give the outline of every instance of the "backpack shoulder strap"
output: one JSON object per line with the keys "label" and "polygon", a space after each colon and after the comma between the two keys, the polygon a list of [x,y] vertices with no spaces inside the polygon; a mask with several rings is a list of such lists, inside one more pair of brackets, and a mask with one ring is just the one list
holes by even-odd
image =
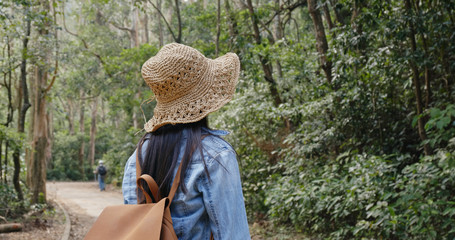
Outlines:
{"label": "backpack shoulder strap", "polygon": [[[138,154],[139,156],[139,152],[137,149],[136,156],[136,175],[137,185],[144,193],[146,192],[142,189],[142,185],[140,185],[140,178],[144,179],[146,181],[155,201],[157,202],[161,199],[159,191],[159,188],[157,184],[151,176],[147,174],[140,174],[142,173],[139,161]],[[148,194],[144,194],[146,198],[147,203],[148,203],[152,202],[149,195]]]}
{"label": "backpack shoulder strap", "polygon": [[[147,182],[148,186],[151,191],[154,198],[157,203],[161,198],[158,185],[157,184],[151,176],[146,174],[140,174],[142,173],[138,157],[139,151],[137,151],[136,156],[136,178],[138,181],[140,177],[141,177]],[[180,181],[180,177],[182,165],[183,161],[181,161],[170,190],[168,198],[169,200],[169,206],[172,201],[178,188]],[[149,201],[148,197],[145,193],[146,200]],[[139,180],[136,185],[140,186],[139,182]]]}

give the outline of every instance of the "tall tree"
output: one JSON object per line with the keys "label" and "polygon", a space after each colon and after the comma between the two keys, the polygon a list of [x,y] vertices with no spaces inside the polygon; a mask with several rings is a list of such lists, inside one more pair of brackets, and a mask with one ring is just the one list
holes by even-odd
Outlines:
{"label": "tall tree", "polygon": [[[423,112],[423,105],[422,107],[423,102],[422,97],[420,79],[420,75],[419,70],[414,58],[411,58],[409,62],[412,73],[412,77],[413,81],[415,98],[416,102],[416,107],[418,119],[417,121],[418,131],[421,141],[424,142],[428,138],[425,129],[425,118],[421,116]],[[411,52],[414,54],[417,51],[416,36],[413,20],[408,20],[409,30],[408,36],[410,45]],[[408,19],[412,19],[414,14],[412,8],[410,0],[405,0],[405,8]],[[431,154],[431,150],[429,145],[426,142],[424,145],[424,151],[426,155]]]}
{"label": "tall tree", "polygon": [[95,165],[95,143],[97,127],[96,126],[97,111],[98,107],[98,97],[95,97],[93,100],[92,104],[91,119],[90,138],[90,144],[89,142],[90,147],[89,156],[88,158],[92,167],[93,166]]}
{"label": "tall tree", "polygon": [[[48,84],[49,77],[48,72],[50,65],[50,59],[52,54],[51,50],[45,43],[50,41],[49,37],[53,35],[49,33],[53,19],[49,15],[51,12],[51,3],[47,0],[40,0],[38,6],[40,14],[42,14],[41,22],[37,25],[38,29],[38,37],[43,40],[43,45],[41,49],[42,53],[39,61],[35,64],[34,74],[33,99],[32,103],[33,107],[33,117],[31,129],[32,136],[31,151],[27,160],[27,183],[32,193],[31,200],[32,203],[37,203],[40,201],[46,201],[46,162],[49,151],[48,121],[47,110],[47,96],[55,81],[58,64],[57,58],[58,52],[58,46],[56,49],[56,59],[54,71],[54,75]],[[55,9],[54,11],[54,20],[55,18]]]}
{"label": "tall tree", "polygon": [[235,18],[235,13],[232,9],[230,5],[230,1],[226,1],[224,2],[226,14],[228,19],[229,33],[230,37],[229,42],[230,49],[232,50],[233,47],[239,32],[236,19]]}
{"label": "tall tree", "polygon": [[158,32],[159,40],[159,45],[161,48],[164,44],[164,36],[162,23],[161,18],[159,14],[161,13],[162,5],[162,0],[157,0],[157,4],[156,11],[159,13],[155,16],[157,16],[158,28],[159,34]]}
{"label": "tall tree", "polygon": [[[273,67],[269,60],[267,56],[259,55],[259,59],[265,76],[265,80],[269,83],[269,87],[275,106],[277,106],[282,103],[282,100],[279,93],[277,86],[277,84],[273,76]],[[257,17],[251,0],[247,0],[247,6],[251,21],[254,33],[254,38],[256,42],[258,45],[262,44],[262,40],[259,29],[259,25]]]}
{"label": "tall tree", "polygon": [[[283,32],[281,14],[279,13],[280,7],[280,0],[275,0],[275,15],[274,24],[275,32],[274,30],[275,36],[275,40],[279,40],[283,39],[284,35]],[[278,75],[281,79],[283,76],[282,67],[280,61],[276,60],[275,62],[276,64]]]}
{"label": "tall tree", "polygon": [[321,14],[317,6],[317,0],[308,0],[308,9],[310,14],[313,21],[314,29],[316,40],[316,44],[319,55],[320,64],[325,73],[327,82],[331,85],[332,79],[332,63],[327,57],[328,45],[322,20]]}
{"label": "tall tree", "polygon": [[331,30],[335,27],[334,26],[331,16],[329,8],[329,3],[327,0],[323,5],[324,16],[326,20],[327,24],[329,28],[329,30]]}
{"label": "tall tree", "polygon": [[[6,122],[1,124],[7,128],[8,128],[13,119],[14,110],[12,100],[12,70],[13,72],[11,53],[11,43],[10,38],[7,34],[6,39],[6,57],[5,55],[5,51],[3,51],[3,58],[6,59],[7,64],[6,65],[6,71],[3,71],[3,83],[1,86],[5,87],[7,91],[7,100],[8,98]],[[0,155],[4,155],[4,170],[5,174],[4,179],[5,183],[7,181],[6,174],[8,168],[7,168],[9,152],[10,141],[7,139],[5,143],[5,147],[4,154],[1,153],[2,152],[1,143],[0,145]],[[0,163],[1,166],[1,160]]]}
{"label": "tall tree", "polygon": [[[149,18],[147,12],[144,12],[144,16],[142,20],[143,25],[144,29],[143,41],[141,42],[149,44],[150,43],[149,30]],[[145,8],[147,8],[147,4],[145,1]]]}
{"label": "tall tree", "polygon": [[[27,111],[31,105],[29,101],[29,98],[27,82],[27,59],[28,45],[29,39],[31,32],[31,20],[29,15],[29,11],[30,7],[26,4],[24,4],[25,33],[25,34],[22,40],[22,48],[20,72],[20,82],[18,92],[19,112],[18,121],[18,125],[17,129],[19,133],[24,133],[25,127],[25,120]],[[16,148],[13,154],[14,169],[14,173],[13,180],[16,192],[18,193],[18,197],[20,201],[23,201],[23,194],[20,185],[19,181],[20,171],[20,149]]]}
{"label": "tall tree", "polygon": [[80,146],[78,156],[79,164],[79,168],[80,174],[82,179],[85,179],[84,163],[85,155],[85,92],[82,88],[80,91],[80,103],[79,118],[79,122],[80,142]]}
{"label": "tall tree", "polygon": [[215,54],[217,58],[219,54],[219,40],[221,32],[221,1],[219,0],[217,0],[217,29],[215,43],[215,48],[216,46],[215,53]]}

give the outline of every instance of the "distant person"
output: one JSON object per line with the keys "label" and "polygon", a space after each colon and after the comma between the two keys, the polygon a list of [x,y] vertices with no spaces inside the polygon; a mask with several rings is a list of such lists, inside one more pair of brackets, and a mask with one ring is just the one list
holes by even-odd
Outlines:
{"label": "distant person", "polygon": [[94,172],[96,174],[98,174],[98,179],[100,191],[105,191],[105,182],[104,182],[106,174],[107,174],[107,170],[103,163],[105,162],[102,159],[101,161],[100,159],[99,164]]}
{"label": "distant person", "polygon": [[[215,59],[209,59],[195,49],[184,45],[173,43],[162,47],[156,55],[145,62],[142,68],[142,76],[155,95],[157,103],[152,117],[144,126],[146,133],[139,142],[136,150],[126,163],[122,187],[125,204],[138,204],[136,180],[136,158],[137,152],[142,174],[150,174],[159,186],[159,193],[161,197],[169,196],[173,180],[180,166],[180,182],[170,206],[171,215],[175,232],[179,239],[209,239],[212,233],[215,239],[250,239],[238,163],[235,150],[222,137],[229,133],[225,131],[209,129],[206,116],[210,113],[216,111],[232,99],[240,72],[240,64],[238,56],[232,52]],[[142,197],[138,201],[144,203]]]}

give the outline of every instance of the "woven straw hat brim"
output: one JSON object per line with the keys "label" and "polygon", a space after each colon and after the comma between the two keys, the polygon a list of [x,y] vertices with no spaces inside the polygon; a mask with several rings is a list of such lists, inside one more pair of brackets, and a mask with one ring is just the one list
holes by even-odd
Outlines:
{"label": "woven straw hat brim", "polygon": [[238,81],[240,70],[240,63],[237,55],[233,53],[229,53],[213,60],[205,58],[208,65],[208,69],[201,78],[201,84],[194,88],[188,91],[186,95],[169,102],[163,102],[157,101],[153,117],[146,123],[144,127],[147,132],[152,132],[164,125],[169,124],[187,123],[196,122],[204,118],[210,113],[215,112],[231,100],[235,92],[235,88]]}

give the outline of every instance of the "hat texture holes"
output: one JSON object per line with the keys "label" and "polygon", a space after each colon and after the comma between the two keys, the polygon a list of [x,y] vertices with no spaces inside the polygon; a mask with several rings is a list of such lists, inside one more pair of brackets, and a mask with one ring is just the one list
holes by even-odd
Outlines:
{"label": "hat texture holes", "polygon": [[215,59],[209,59],[204,57],[200,52],[193,48],[183,45],[174,43],[166,45],[154,56],[144,63],[142,70],[142,75],[147,84],[155,94],[157,103],[154,112],[154,116],[146,123],[144,127],[147,132],[151,132],[166,124],[186,123],[198,121],[203,118],[208,114],[217,110],[230,101],[234,93],[238,80],[240,67],[240,63],[237,55],[230,53]]}

